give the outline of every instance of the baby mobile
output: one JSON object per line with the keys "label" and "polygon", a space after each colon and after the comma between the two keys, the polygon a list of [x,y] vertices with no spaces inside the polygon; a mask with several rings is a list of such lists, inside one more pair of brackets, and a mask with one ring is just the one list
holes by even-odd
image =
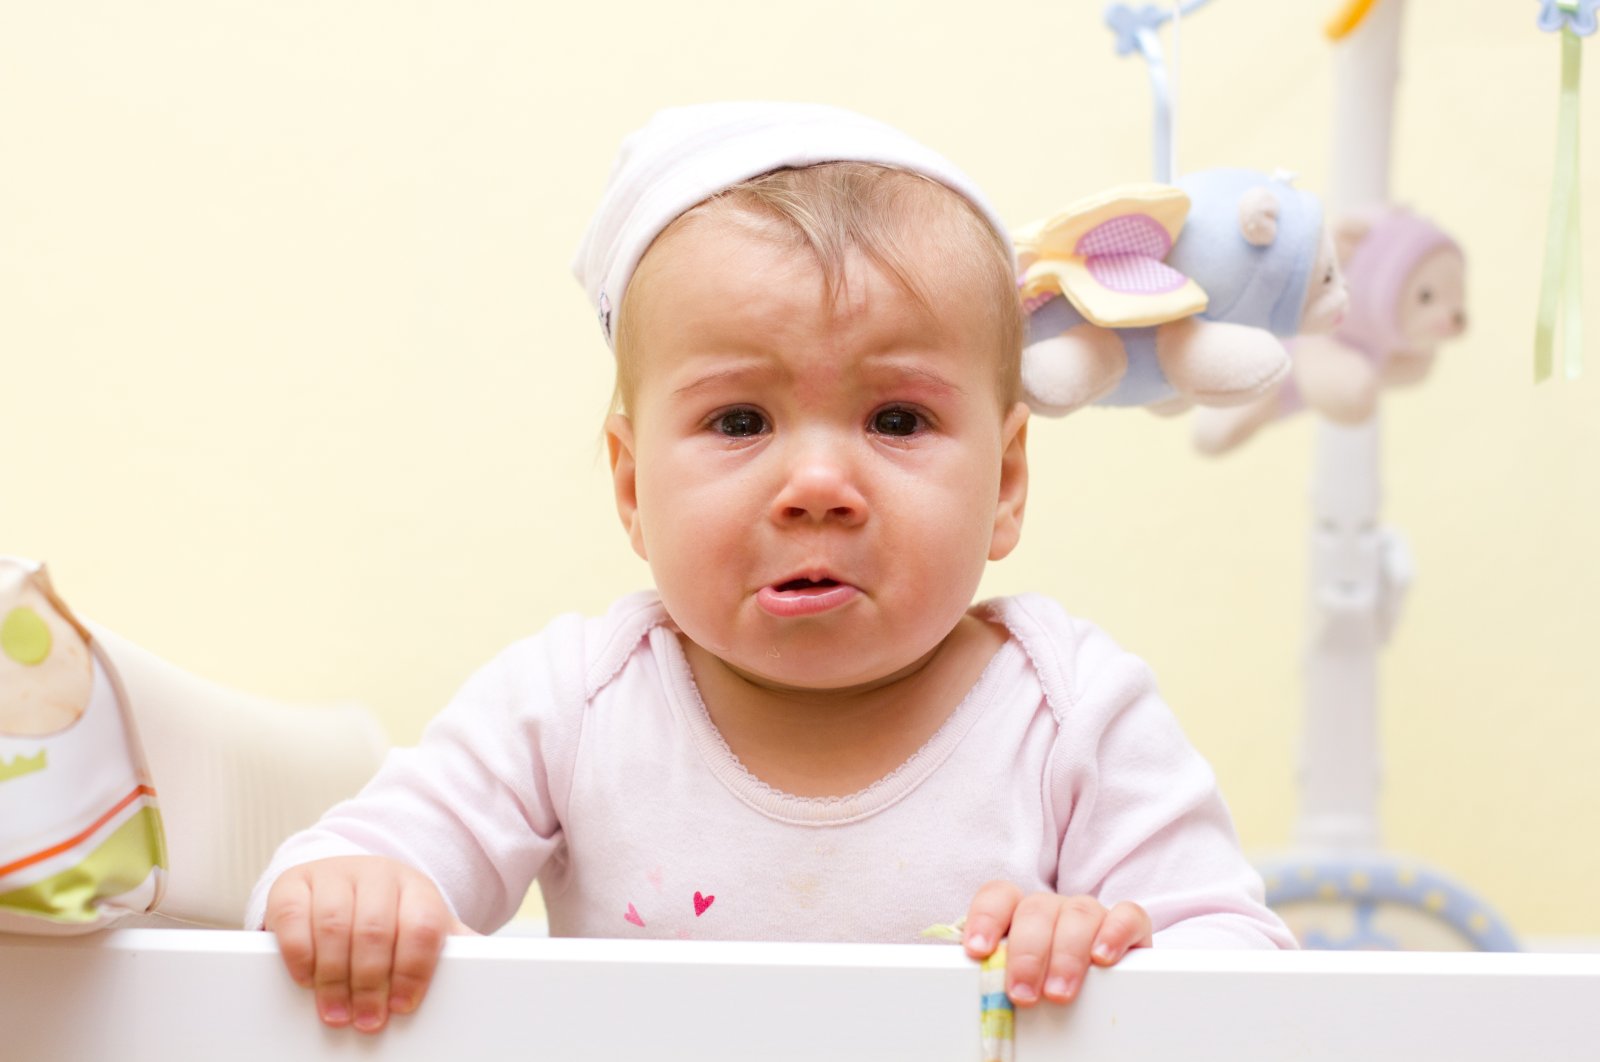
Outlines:
{"label": "baby mobile", "polygon": [[[1184,0],[1170,6],[1111,4],[1104,13],[1120,54],[1144,57],[1153,91],[1155,183],[1125,186],[1086,199],[1015,233],[1030,328],[1022,362],[1024,391],[1036,412],[1058,416],[1087,405],[1142,406],[1162,415],[1191,410],[1194,444],[1202,453],[1225,454],[1271,422],[1308,408],[1320,415],[1312,495],[1311,574],[1300,811],[1292,850],[1262,863],[1269,901],[1311,948],[1515,948],[1511,934],[1489,905],[1442,873],[1382,851],[1378,827],[1377,660],[1397,621],[1412,565],[1402,536],[1380,525],[1378,400],[1383,389],[1419,383],[1432,371],[1437,348],[1466,329],[1464,254],[1455,240],[1431,220],[1389,201],[1388,176],[1402,0],[1344,2],[1327,29],[1338,45],[1332,188],[1336,216],[1286,174],[1224,169],[1179,175],[1176,164],[1175,86],[1180,20],[1208,0]],[[1569,375],[1577,372],[1576,35],[1592,28],[1598,0],[1558,7],[1564,39],[1563,128],[1545,302],[1560,292],[1568,313],[1564,337]],[[1174,62],[1164,59],[1159,31],[1171,22]],[[1541,307],[1541,345],[1556,314]]]}

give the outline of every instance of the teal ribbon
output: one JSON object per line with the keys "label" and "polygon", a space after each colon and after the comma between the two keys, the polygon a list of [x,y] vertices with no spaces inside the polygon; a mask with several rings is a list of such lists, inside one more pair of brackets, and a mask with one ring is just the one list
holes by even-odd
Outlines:
{"label": "teal ribbon", "polygon": [[1542,381],[1552,375],[1558,314],[1562,315],[1561,339],[1565,377],[1576,380],[1581,374],[1582,351],[1581,318],[1582,273],[1579,216],[1579,94],[1581,63],[1581,38],[1569,27],[1561,29],[1562,69],[1555,168],[1535,340],[1535,381]]}

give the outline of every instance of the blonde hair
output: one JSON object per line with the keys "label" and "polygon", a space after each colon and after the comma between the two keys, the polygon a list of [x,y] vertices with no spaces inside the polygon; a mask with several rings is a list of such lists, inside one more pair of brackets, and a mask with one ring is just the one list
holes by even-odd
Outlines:
{"label": "blonde hair", "polygon": [[[823,275],[825,298],[836,301],[843,289],[848,259],[852,252],[863,254],[930,313],[937,310],[921,278],[930,267],[955,273],[965,286],[988,293],[994,313],[994,355],[1002,409],[1007,409],[1020,395],[1019,365],[1025,325],[1017,287],[1012,248],[967,198],[920,173],[862,162],[832,162],[769,172],[734,185],[685,212],[657,235],[656,244],[693,217],[729,208],[774,221],[814,255]],[[617,370],[612,409],[626,412],[635,393],[637,357],[630,310],[639,281],[631,281],[617,311],[615,343]],[[927,244],[908,241],[907,233],[926,230],[942,222],[954,226],[956,238],[938,263],[919,259],[917,251]]]}

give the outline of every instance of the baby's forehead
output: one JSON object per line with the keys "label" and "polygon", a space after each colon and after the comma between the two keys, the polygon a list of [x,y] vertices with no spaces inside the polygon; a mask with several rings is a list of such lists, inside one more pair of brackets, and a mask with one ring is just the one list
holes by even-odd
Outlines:
{"label": "baby's forehead", "polygon": [[998,286],[969,260],[982,247],[964,246],[938,223],[879,234],[892,237],[869,247],[848,242],[822,247],[766,217],[724,210],[689,218],[646,257],[629,292],[630,317],[649,317],[652,332],[687,330],[704,335],[782,335],[792,324],[825,322],[838,330],[914,330],[919,326],[968,329],[995,316],[989,312],[1011,296],[1003,278]]}
{"label": "baby's forehead", "polygon": [[995,298],[995,273],[1000,272],[999,297],[1008,301],[1012,278],[1010,248],[1000,248],[987,228],[963,212],[957,194],[941,188],[916,204],[843,223],[836,219],[776,215],[739,199],[719,197],[699,204],[669,225],[642,257],[625,297],[633,301],[636,288],[648,288],[675,271],[703,266],[705,257],[717,258],[734,246],[775,251],[760,277],[778,286],[821,276],[823,297],[848,310],[849,280],[864,270],[878,274],[931,310],[936,299]]}

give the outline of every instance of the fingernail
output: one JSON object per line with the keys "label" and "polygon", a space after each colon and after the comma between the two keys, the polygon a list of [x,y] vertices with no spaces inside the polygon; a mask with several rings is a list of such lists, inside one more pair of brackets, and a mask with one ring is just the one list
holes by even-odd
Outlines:
{"label": "fingernail", "polygon": [[981,934],[974,934],[968,938],[967,946],[976,951],[985,951],[988,946],[988,942],[985,936]]}
{"label": "fingernail", "polygon": [[408,1013],[412,1006],[410,997],[403,994],[394,994],[389,1001],[389,1007],[392,1013]]}
{"label": "fingernail", "polygon": [[1010,995],[1013,1000],[1018,1003],[1033,1003],[1037,998],[1037,994],[1031,986],[1026,984],[1016,984],[1011,990]]}
{"label": "fingernail", "polygon": [[344,1024],[349,1018],[349,1012],[347,1007],[340,1003],[328,1003],[322,1007],[322,1016],[325,1021],[334,1024]]}
{"label": "fingernail", "polygon": [[1094,945],[1093,952],[1093,957],[1098,960],[1103,961],[1109,961],[1113,956],[1113,951],[1109,944],[1104,942],[1100,942]]}
{"label": "fingernail", "polygon": [[380,1015],[375,1009],[363,1008],[357,1012],[354,1023],[357,1029],[365,1031],[371,1031],[377,1029],[381,1023]]}
{"label": "fingernail", "polygon": [[1045,987],[1045,994],[1054,998],[1065,999],[1070,995],[1071,985],[1067,979],[1060,977],[1052,977],[1047,980]]}

